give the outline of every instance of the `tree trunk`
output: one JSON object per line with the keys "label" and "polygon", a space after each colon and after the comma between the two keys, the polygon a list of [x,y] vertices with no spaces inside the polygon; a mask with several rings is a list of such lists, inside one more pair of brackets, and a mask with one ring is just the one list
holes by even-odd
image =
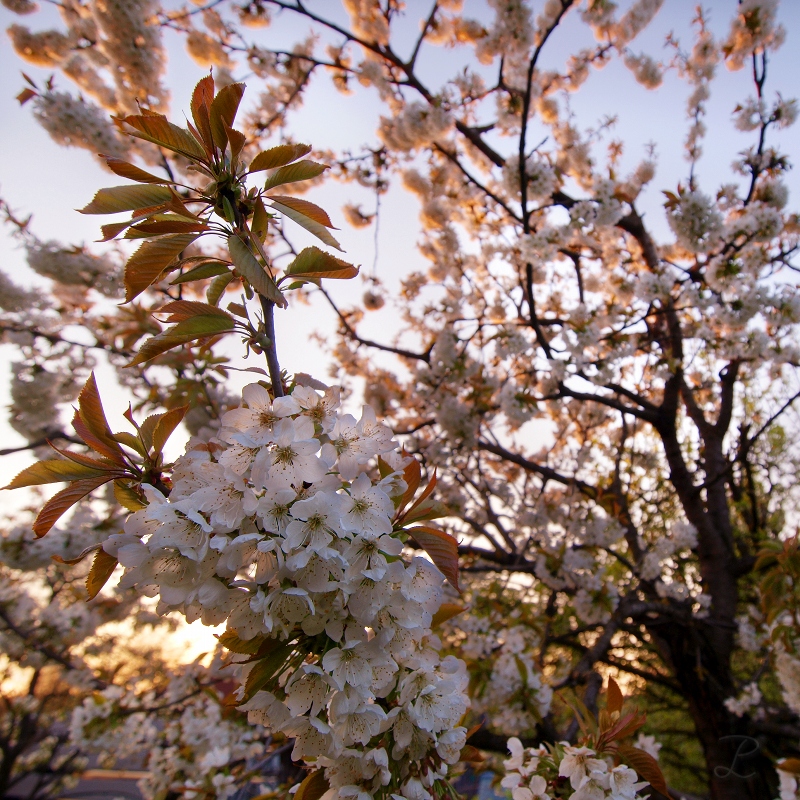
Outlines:
{"label": "tree trunk", "polygon": [[736,693],[731,662],[735,646],[736,618],[739,590],[735,547],[726,482],[722,477],[727,466],[722,447],[725,428],[711,425],[699,414],[694,417],[702,440],[704,488],[698,486],[684,459],[676,432],[677,406],[674,402],[656,425],[670,469],[670,478],[688,520],[696,527],[698,535],[697,553],[704,591],[712,600],[705,619],[690,614],[686,622],[673,618],[645,623],[683,691],[705,758],[711,800],[769,800],[777,795],[777,775],[760,741],[749,735],[747,720],[730,713],[723,703]]}
{"label": "tree trunk", "polygon": [[664,659],[682,688],[705,758],[711,800],[768,800],[777,796],[778,781],[774,768],[760,741],[748,734],[747,720],[731,714],[724,705],[724,700],[734,694],[729,660],[719,660],[712,644],[713,638],[708,636],[710,625],[702,620],[694,620],[684,625],[671,620],[648,624],[648,628]]}

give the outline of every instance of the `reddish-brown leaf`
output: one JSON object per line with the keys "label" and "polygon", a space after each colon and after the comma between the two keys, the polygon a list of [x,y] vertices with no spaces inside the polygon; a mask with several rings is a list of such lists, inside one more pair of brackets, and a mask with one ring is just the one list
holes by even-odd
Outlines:
{"label": "reddish-brown leaf", "polygon": [[147,221],[136,225],[131,229],[138,232],[150,235],[198,233],[208,230],[207,225],[199,221],[195,222],[188,220],[181,219],[177,217],[173,217],[169,219],[163,220]]}
{"label": "reddish-brown leaf", "polygon": [[311,152],[311,146],[304,144],[284,144],[268,149],[257,154],[253,159],[249,168],[250,173],[271,169],[283,166],[292,162]]}
{"label": "reddish-brown leaf", "polygon": [[467,607],[452,603],[443,603],[437,611],[432,615],[431,628],[435,628],[465,611]]}
{"label": "reddish-brown leaf", "polygon": [[329,784],[325,776],[324,770],[320,769],[307,776],[301,783],[295,795],[295,800],[318,800],[330,789]]}
{"label": "reddish-brown leaf", "polygon": [[433,562],[457,591],[461,592],[458,581],[458,544],[455,538],[449,534],[429,526],[417,526],[406,530],[406,531],[431,558]]}
{"label": "reddish-brown leaf", "polygon": [[[322,208],[311,202],[297,197],[277,195],[271,195],[268,199],[294,210],[299,213],[323,226],[337,230],[333,225],[327,213]],[[292,168],[299,165],[292,165],[286,169]]]}
{"label": "reddish-brown leaf", "polygon": [[59,460],[49,460],[36,463],[21,471],[4,489],[13,489],[52,483],[65,482],[100,476],[104,471],[67,461]]}
{"label": "reddish-brown leaf", "polygon": [[424,502],[433,492],[437,483],[437,479],[436,470],[435,470],[426,488],[404,515],[404,517],[408,517],[414,510],[421,506]]}
{"label": "reddish-brown leaf", "polygon": [[161,307],[156,313],[166,313],[170,315],[167,321],[171,323],[181,322],[188,319],[201,315],[221,316],[227,319],[231,318],[229,314],[215,306],[196,301],[174,301]]}
{"label": "reddish-brown leaf", "polygon": [[264,188],[268,190],[277,186],[308,180],[317,177],[322,174],[325,170],[329,169],[329,165],[319,163],[308,160],[302,160],[278,169],[266,180]]}
{"label": "reddish-brown leaf", "polygon": [[257,635],[253,638],[248,640],[241,640],[234,630],[228,630],[221,634],[217,637],[221,645],[232,652],[239,654],[254,655],[258,653],[263,643],[268,637],[262,634]]}
{"label": "reddish-brown leaf", "polygon": [[[318,212],[326,213],[307,201],[300,200],[296,198],[270,197],[274,209],[303,227],[329,246],[342,251],[341,246],[328,229],[331,225],[317,220],[307,215],[306,210],[318,217]],[[309,209],[303,204],[314,207]],[[288,199],[289,203],[282,202]]]}
{"label": "reddish-brown leaf", "polygon": [[358,276],[359,268],[351,264],[312,246],[303,249],[287,267],[285,271],[286,275],[294,278],[317,279],[321,278],[332,279],[349,279]]}
{"label": "reddish-brown leaf", "polygon": [[[127,117],[114,120],[115,124],[124,132],[195,159],[202,160],[206,155],[203,147],[188,131],[169,122],[165,116],[151,112],[140,115]],[[126,124],[135,130],[132,132],[127,129]]]}
{"label": "reddish-brown leaf", "polygon": [[192,220],[196,220],[200,219],[197,214],[193,213],[184,202],[183,198],[170,187],[170,199],[167,205],[170,210],[181,216]]}
{"label": "reddish-brown leaf", "polygon": [[153,433],[153,448],[156,454],[161,453],[166,442],[182,420],[188,410],[188,406],[182,406],[171,410],[161,415],[154,428]]}
{"label": "reddish-brown leaf", "polygon": [[177,234],[165,236],[154,241],[144,242],[128,261],[125,268],[126,303],[131,301],[156,281],[163,272],[177,259],[181,252],[197,238],[197,234]]}
{"label": "reddish-brown leaf", "polygon": [[110,170],[118,175],[141,183],[164,184],[172,184],[174,182],[168,178],[159,177],[121,159],[111,156],[102,156],[105,160]]}
{"label": "reddish-brown leaf", "polygon": [[232,128],[237,111],[245,89],[245,85],[241,83],[233,83],[222,88],[213,100],[210,107],[210,124],[214,143],[223,151],[228,142],[226,127]]}
{"label": "reddish-brown leaf", "polygon": [[777,768],[784,772],[787,772],[800,777],[800,759],[796,758],[786,758],[776,763]]}
{"label": "reddish-brown leaf", "polygon": [[663,774],[657,762],[651,755],[640,749],[630,745],[619,745],[617,751],[624,763],[635,770],[643,780],[647,781],[654,789],[664,795],[669,796],[669,791]]}
{"label": "reddish-brown leaf", "polygon": [[98,543],[99,544],[92,545],[86,548],[77,556],[71,559],[65,559],[59,555],[52,555],[51,559],[58,563],[71,566],[80,563],[87,555],[100,549],[102,545]]}
{"label": "reddish-brown leaf", "polygon": [[126,211],[136,211],[142,209],[147,209],[167,203],[170,199],[170,188],[150,184],[138,185],[134,184],[105,188],[97,191],[92,201],[79,211],[81,214],[99,215],[120,213]]}
{"label": "reddish-brown leaf", "polygon": [[230,145],[230,156],[232,164],[235,168],[238,164],[237,160],[247,141],[246,136],[241,132],[225,123],[225,133]]}
{"label": "reddish-brown leaf", "polygon": [[86,579],[86,586],[89,600],[94,599],[109,579],[115,568],[118,562],[116,558],[108,554],[102,548],[98,550],[89,573]]}
{"label": "reddish-brown leaf", "polygon": [[213,138],[210,123],[210,110],[214,97],[214,82],[212,76],[208,75],[197,83],[193,92],[191,107],[192,116],[201,139],[209,152],[213,151]]}
{"label": "reddish-brown leaf", "polygon": [[462,749],[459,760],[463,762],[482,762],[486,759],[478,749],[471,745],[465,745]]}
{"label": "reddish-brown leaf", "polygon": [[606,705],[607,710],[612,713],[621,711],[624,699],[623,695],[616,681],[611,677],[609,677],[608,682]]}
{"label": "reddish-brown leaf", "polygon": [[29,88],[25,88],[17,95],[15,99],[19,102],[21,106],[27,102],[34,97],[39,93]]}
{"label": "reddish-brown leaf", "polygon": [[113,474],[108,473],[101,476],[72,482],[67,488],[59,492],[48,501],[39,513],[33,525],[33,530],[38,538],[43,537],[66,511],[94,490],[106,483],[114,478]]}
{"label": "reddish-brown leaf", "polygon": [[[95,458],[91,456],[59,448],[50,442],[49,443],[51,448],[61,455],[73,462],[93,469],[96,471],[119,471],[119,465],[115,462],[105,458]],[[87,475],[80,477],[89,477]]]}
{"label": "reddish-brown leaf", "polygon": [[145,342],[128,365],[133,366],[146,362],[174,348],[181,346],[198,339],[204,339],[214,337],[232,331],[236,324],[231,316],[205,314],[193,317],[177,324]]}
{"label": "reddish-brown leaf", "polygon": [[85,427],[85,431],[91,434],[92,441],[87,441],[88,444],[115,464],[124,467],[126,463],[120,446],[114,439],[103,410],[94,374],[91,373],[79,395],[77,416]]}
{"label": "reddish-brown leaf", "polygon": [[403,477],[407,485],[407,489],[399,501],[395,518],[400,518],[403,510],[412,500],[421,482],[421,468],[417,459],[412,458],[411,462],[404,468]]}

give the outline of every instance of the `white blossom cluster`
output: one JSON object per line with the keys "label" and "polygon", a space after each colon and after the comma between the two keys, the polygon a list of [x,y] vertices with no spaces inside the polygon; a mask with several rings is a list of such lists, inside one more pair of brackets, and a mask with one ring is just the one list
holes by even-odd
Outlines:
{"label": "white blossom cluster", "polygon": [[[503,762],[507,772],[501,783],[504,788],[510,790],[513,800],[549,800],[556,797],[567,797],[571,800],[636,800],[641,797],[637,792],[649,784],[637,780],[636,771],[624,765],[611,766],[608,759],[600,757],[592,748],[573,746],[563,742],[553,747],[524,748],[519,738],[513,737],[507,740],[511,758]],[[568,779],[572,792],[564,795],[562,787],[555,795],[554,787],[560,777]]]}
{"label": "white blossom cluster", "polygon": [[784,651],[780,651],[775,658],[776,672],[783,691],[783,697],[789,708],[796,713],[800,713],[800,659]]}
{"label": "white blossom cluster", "polygon": [[[555,171],[545,159],[529,156],[525,163],[525,175],[528,184],[527,193],[528,200],[541,200],[548,199],[556,187],[556,178]],[[502,178],[504,188],[510,197],[518,200],[520,196],[520,183],[519,156],[512,155],[507,158],[503,167]]]}
{"label": "white blossom cluster", "polygon": [[741,717],[747,714],[761,703],[763,698],[756,682],[751,682],[745,686],[740,694],[736,697],[727,698],[724,703],[727,709],[737,716]]}
{"label": "white blossom cluster", "polygon": [[97,255],[89,252],[83,247],[68,248],[54,241],[43,242],[31,239],[26,245],[27,262],[34,271],[65,286],[76,286],[92,288],[109,297],[121,297],[120,267],[107,255]]}
{"label": "white blossom cluster", "polygon": [[129,145],[117,136],[106,112],[80,97],[74,97],[68,93],[55,91],[40,95],[35,100],[34,116],[56,143],[68,147],[77,147],[89,150],[93,154],[101,154],[122,158],[126,156]]}
{"label": "white blossom cluster", "polygon": [[693,253],[705,253],[715,245],[718,241],[723,229],[722,217],[711,199],[698,191],[691,191],[683,194],[668,215],[668,222],[680,246]]}
{"label": "white blossom cluster", "polygon": [[382,116],[379,131],[381,138],[388,147],[403,152],[408,152],[440,139],[449,131],[453,123],[452,116],[441,107],[432,107],[420,102],[408,103],[397,117],[390,119]]}
{"label": "white blossom cluster", "polygon": [[624,58],[625,65],[631,71],[637,81],[648,89],[655,89],[659,87],[663,80],[663,74],[658,63],[652,58],[645,53],[635,54],[629,51]]}
{"label": "white blossom cluster", "polygon": [[13,313],[20,312],[27,310],[37,303],[38,296],[35,292],[27,290],[17,284],[3,272],[0,270],[0,308],[4,311]]}
{"label": "white blossom cluster", "polygon": [[164,797],[171,792],[180,792],[184,798],[211,797],[226,800],[240,788],[239,767],[264,756],[264,730],[259,726],[243,724],[240,718],[227,712],[218,694],[208,680],[219,676],[217,663],[207,670],[196,663],[172,675],[165,689],[157,693],[152,690],[140,693],[112,685],[85,698],[82,704],[73,710],[70,725],[70,741],[87,753],[99,749],[98,763],[109,767],[123,759],[147,754],[147,775],[140,780],[139,787],[146,798]]}
{"label": "white blossom cluster", "polygon": [[798,780],[796,775],[787,771],[777,768],[780,783],[779,790],[779,800],[798,800]]}
{"label": "white blossom cluster", "polygon": [[785,30],[782,25],[776,24],[776,14],[779,0],[744,0],[738,5],[737,14],[732,21],[729,34],[724,46],[727,68],[734,70],[741,69],[754,51],[775,50],[782,44],[785,38]]}
{"label": "white blossom cluster", "polygon": [[79,372],[71,374],[67,370],[46,368],[21,362],[12,362],[13,373],[10,383],[9,425],[29,441],[36,441],[53,434],[60,426],[60,416],[59,405],[72,401],[76,396],[79,386],[75,378],[81,376]]}
{"label": "white blossom cluster", "polygon": [[[390,432],[367,406],[360,420],[338,412],[339,389],[328,389],[323,395],[299,385],[290,396],[274,399],[257,383],[243,390],[244,405],[225,414],[217,438],[193,443],[174,466],[170,497],[148,487],[149,506],[129,516],[124,533],[111,536],[103,547],[126,567],[120,585],[159,598],[159,612],[176,610],[214,625],[224,620],[242,641],[271,640],[273,648],[286,646],[287,661],[276,668],[280,681],[250,695],[243,706],[251,721],[295,738],[293,757],[325,767],[333,798],[372,794],[389,784],[410,800],[430,798],[432,786],[459,758],[467,733],[458,723],[468,707],[466,666],[453,656],[439,657],[440,642],[430,629],[432,617],[441,604],[443,575],[425,558],[402,559],[403,543],[392,531],[393,498],[406,491],[401,469],[408,462],[397,451]],[[368,462],[379,455],[393,472],[374,482],[368,475]],[[240,668],[245,687],[260,661],[252,660]]]}
{"label": "white blossom cluster", "polygon": [[506,735],[534,732],[539,721],[549,713],[553,697],[552,688],[542,674],[536,660],[537,637],[531,627],[519,624],[506,626],[492,614],[481,615],[473,609],[455,619],[458,632],[466,634],[457,651],[473,666],[477,675],[489,673],[485,680],[476,680],[472,698],[472,711],[477,715],[484,715],[491,720],[491,727]]}

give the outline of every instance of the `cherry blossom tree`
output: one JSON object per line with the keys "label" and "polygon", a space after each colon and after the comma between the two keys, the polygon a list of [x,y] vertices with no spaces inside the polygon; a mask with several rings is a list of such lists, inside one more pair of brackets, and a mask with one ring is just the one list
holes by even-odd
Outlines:
{"label": "cherry blossom tree", "polygon": [[[718,798],[797,797],[800,685],[795,528],[798,376],[797,215],[787,210],[790,157],[773,142],[797,118],[796,103],[771,89],[767,69],[785,37],[774,0],[731,2],[725,35],[714,37],[706,10],[697,9],[691,42],[669,37],[666,56],[637,52],[634,41],[657,17],[661,2],[490,1],[474,19],[454,0],[432,2],[411,40],[402,3],[346,0],[344,10],[292,0],[179,4],[61,1],[62,28],[35,32],[21,22],[8,29],[14,49],[31,64],[58,71],[59,80],[32,79],[19,96],[57,143],[90,149],[112,173],[136,183],[101,191],[83,213],[131,213],[130,219],[103,225],[103,239],[142,239],[128,261],[37,238],[20,213],[3,207],[34,271],[54,281],[54,299],[33,294],[2,276],[3,332],[21,351],[12,382],[12,425],[38,450],[49,439],[67,460],[38,462],[11,485],[72,481],[41,510],[32,530],[51,539],[59,515],[107,482],[128,516],[122,532],[104,536],[97,575],[122,563],[121,587],[159,598],[158,609],[229,626],[221,643],[234,654],[249,720],[294,739],[293,757],[316,766],[299,788],[302,797],[399,794],[411,800],[452,792],[446,776],[477,749],[510,754],[502,784],[515,799],[625,797],[661,788],[656,755],[675,788]],[[359,308],[342,304],[328,280],[354,278],[356,268],[324,249],[292,247],[291,222],[338,250],[328,214],[298,194],[326,178],[342,181],[346,219],[358,228],[380,223],[346,196],[365,186],[378,201],[399,180],[420,205],[419,248],[429,266],[405,274],[395,299],[373,278]],[[691,89],[685,117],[686,176],[656,188],[653,151],[626,175],[609,126],[593,131],[570,110],[570,95],[610,62],[619,60],[644,87],[657,92],[666,73],[676,73]],[[315,153],[285,133],[313,82],[329,80],[342,95],[368,95],[381,106],[375,141],[359,151]],[[338,381],[365,388],[361,419],[341,412],[339,391],[280,361],[273,316],[321,297],[339,320],[332,354]],[[723,185],[703,184],[708,101],[723,68],[742,78],[732,124],[753,138]],[[187,129],[167,121],[163,32],[181,35],[190,56],[214,74],[197,85]],[[127,435],[111,432],[93,379],[81,390],[75,437],[58,422],[57,404],[75,398],[99,356],[108,361],[135,402]],[[240,335],[262,377],[236,398],[225,384],[231,368],[218,342]],[[551,59],[560,30],[571,23],[593,34],[593,45]],[[175,465],[165,464],[163,445],[182,418],[193,438]],[[422,68],[423,55],[438,46],[462,57],[451,76]],[[288,18],[309,29],[307,37],[279,45],[268,36],[270,22]],[[385,339],[365,334],[365,311],[386,317]],[[630,688],[649,720],[624,707],[618,683]],[[659,221],[640,210],[659,189],[665,194]],[[35,20],[35,3],[4,0],[6,8]],[[66,323],[91,331],[90,344],[65,336]],[[234,123],[245,75],[252,101]],[[79,96],[64,90],[62,75],[78,85]]]}

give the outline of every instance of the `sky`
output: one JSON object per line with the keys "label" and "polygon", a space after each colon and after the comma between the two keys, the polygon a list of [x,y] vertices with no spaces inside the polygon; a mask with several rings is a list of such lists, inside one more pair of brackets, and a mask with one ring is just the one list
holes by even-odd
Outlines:
{"label": "sky", "polygon": [[[0,48],[0,195],[23,217],[33,213],[32,229],[39,238],[79,244],[97,239],[99,220],[73,211],[88,202],[98,188],[121,182],[102,169],[87,151],[57,147],[34,121],[30,105],[21,108],[14,98],[24,86],[21,70],[43,83],[50,72],[22,63],[4,37]],[[661,89],[648,93],[619,62],[593,73],[581,90],[570,98],[571,107],[583,127],[594,127],[611,114],[617,118],[611,135],[626,142],[621,172],[632,170],[653,143],[657,158],[656,177],[638,204],[650,228],[662,240],[671,238],[664,218],[662,190],[673,190],[687,178],[688,166],[682,151],[686,130],[685,103],[691,88],[669,72]],[[342,149],[377,144],[376,130],[381,110],[373,95],[359,89],[349,98],[336,92],[322,73],[311,85],[303,108],[292,117],[291,128],[299,138],[319,148]],[[747,70],[732,73],[720,66],[708,104],[706,149],[697,169],[700,187],[709,194],[733,179],[730,166],[737,153],[753,142],[753,135],[735,131],[730,120],[734,106],[753,92]],[[426,263],[416,248],[419,227],[417,201],[396,183],[382,200],[378,244],[377,274],[391,293],[411,269],[424,269]],[[314,330],[331,337],[336,320],[322,299],[277,315],[280,362],[291,372],[306,371],[325,379],[327,359],[324,348],[309,338]],[[373,228],[356,230],[345,224],[340,208],[346,203],[360,203],[365,213],[374,210],[374,196],[357,186],[330,182],[307,196],[329,210],[347,257],[370,275],[375,254]],[[783,0],[778,16],[787,30],[786,45],[770,59],[767,96],[792,97],[800,67],[800,1]],[[670,58],[663,44],[670,31],[688,47],[695,0],[667,0],[651,26],[631,45],[635,52],[645,51],[657,58]],[[173,95],[173,117],[187,107],[192,87],[205,72],[188,57],[176,35],[167,33],[167,83]],[[541,66],[560,68],[569,54],[593,41],[573,13],[551,39]],[[467,52],[427,46],[421,50],[419,65],[422,78],[436,88],[442,77],[456,74]],[[45,286],[46,281],[30,272],[18,244],[6,228],[0,228],[0,267],[20,284]],[[308,24],[287,13],[262,32],[253,33],[282,48],[304,36]],[[426,0],[407,0],[407,15],[399,30],[399,51],[407,50],[431,4]],[[725,35],[737,0],[710,0],[706,4],[711,30],[719,39]],[[59,22],[56,11],[49,8],[43,14],[21,19],[0,7],[0,28],[18,22],[39,29]],[[345,305],[356,303],[366,286],[359,280],[330,286],[333,295]],[[800,137],[797,126],[771,139],[799,163]],[[361,333],[387,342],[386,315],[366,315]],[[4,483],[32,460],[23,453],[2,458],[0,478]],[[309,7],[346,23],[346,15],[333,0],[308,0]],[[465,13],[486,22],[492,17],[487,0],[465,0]],[[109,418],[121,413],[127,403],[123,392],[104,393],[110,403]],[[0,420],[0,436],[6,448],[24,443],[21,438]],[[0,344],[0,375],[7,375],[14,349]],[[800,199],[800,171],[789,174],[790,204]],[[7,380],[0,379],[0,407],[8,406]],[[315,242],[300,231],[291,235],[300,247]],[[241,373],[231,379],[238,387],[247,380]],[[59,88],[75,90],[64,78],[58,79]],[[497,147],[510,149],[510,141],[497,141]],[[237,70],[234,76],[247,80],[246,70]],[[14,505],[14,499],[5,497],[6,508]]]}

